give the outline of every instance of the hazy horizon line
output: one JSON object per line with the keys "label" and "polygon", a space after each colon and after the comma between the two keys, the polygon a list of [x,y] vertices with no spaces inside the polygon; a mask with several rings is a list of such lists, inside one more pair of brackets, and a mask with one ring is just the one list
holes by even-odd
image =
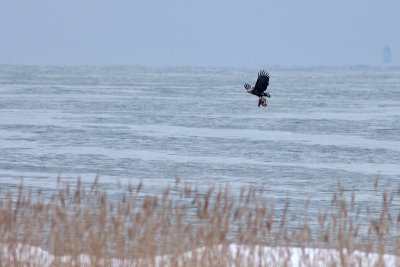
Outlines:
{"label": "hazy horizon line", "polygon": [[0,66],[9,66],[32,67],[126,67],[149,68],[220,68],[243,69],[270,68],[283,68],[281,69],[290,68],[332,68],[349,67],[347,68],[357,67],[374,68],[379,67],[396,68],[400,67],[400,64],[389,63],[373,64],[306,64],[297,64],[287,65],[283,64],[259,65],[255,66],[245,65],[241,66],[235,65],[218,65],[212,64],[208,65],[204,64],[195,64],[191,65],[183,64],[164,64],[166,65],[161,64],[157,65],[151,64],[126,64],[122,63],[114,64],[73,64],[65,63],[59,64],[35,63],[37,64],[29,63],[0,63]]}

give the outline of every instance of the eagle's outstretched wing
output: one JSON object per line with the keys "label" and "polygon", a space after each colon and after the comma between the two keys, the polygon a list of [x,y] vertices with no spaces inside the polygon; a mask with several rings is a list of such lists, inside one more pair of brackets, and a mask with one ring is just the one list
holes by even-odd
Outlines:
{"label": "eagle's outstretched wing", "polygon": [[265,70],[261,70],[258,75],[258,77],[257,81],[253,90],[262,95],[262,94],[267,88],[269,84],[269,74]]}
{"label": "eagle's outstretched wing", "polygon": [[247,83],[245,83],[244,86],[245,89],[247,90],[251,89],[251,85]]}

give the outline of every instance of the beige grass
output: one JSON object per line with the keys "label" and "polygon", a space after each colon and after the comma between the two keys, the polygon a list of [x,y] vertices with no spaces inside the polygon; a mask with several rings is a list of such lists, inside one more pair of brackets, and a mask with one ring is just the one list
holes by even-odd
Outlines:
{"label": "beige grass", "polygon": [[[379,213],[370,213],[367,208],[358,204],[356,194],[341,187],[332,197],[332,209],[319,213],[318,218],[306,218],[299,222],[291,222],[288,213],[290,203],[279,209],[265,199],[264,192],[253,188],[243,188],[238,192],[226,186],[211,186],[204,191],[176,179],[175,183],[154,196],[144,195],[141,191],[143,185],[121,187],[124,194],[112,198],[100,188],[97,178],[89,188],[84,188],[79,181],[73,185],[59,183],[58,189],[49,197],[40,192],[31,192],[21,184],[16,195],[10,192],[0,196],[0,242],[2,250],[0,254],[2,266],[32,266],[27,259],[22,259],[20,254],[21,246],[26,245],[41,248],[54,256],[48,266],[78,266],[86,264],[90,266],[115,266],[115,259],[126,260],[127,265],[140,266],[217,266],[290,265],[290,250],[285,248],[296,246],[302,251],[302,266],[320,266],[315,257],[310,257],[306,248],[316,248],[325,249],[321,255],[333,266],[365,266],[361,258],[373,252],[379,257],[372,264],[378,266],[384,265],[383,254],[400,255],[399,225],[400,213],[393,206],[394,201],[398,201],[398,192],[383,192]],[[278,247],[283,251],[268,258],[276,258],[274,262],[265,262],[266,252],[260,246]],[[357,260],[349,257],[355,250],[362,255]],[[325,251],[335,251],[335,257]],[[311,228],[310,221],[317,222]],[[89,258],[84,260],[83,253]],[[231,249],[234,243],[236,250]]]}

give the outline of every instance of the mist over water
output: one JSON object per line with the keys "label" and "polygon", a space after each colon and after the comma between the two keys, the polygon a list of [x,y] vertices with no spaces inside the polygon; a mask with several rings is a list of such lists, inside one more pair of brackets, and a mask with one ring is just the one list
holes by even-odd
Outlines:
{"label": "mist over water", "polygon": [[356,190],[360,201],[375,202],[381,195],[371,191],[374,180],[378,176],[381,186],[390,189],[397,188],[400,174],[400,69],[392,67],[276,68],[268,69],[271,77],[269,89],[271,96],[268,108],[257,108],[257,97],[245,93],[243,86],[245,82],[255,85],[258,69],[212,68],[79,67],[0,66],[0,189],[5,190],[16,188],[23,176],[25,185],[30,187],[55,188],[57,176],[74,181],[79,175],[84,182],[92,182],[96,175],[100,175],[100,182],[111,191],[116,182],[137,184],[142,179],[145,192],[155,193],[174,182],[176,175],[183,181],[202,186],[211,184],[228,183],[234,188],[244,185],[263,186],[271,199],[280,202],[290,199],[295,206],[311,198],[311,209],[321,208],[329,204],[339,179],[346,188]]}

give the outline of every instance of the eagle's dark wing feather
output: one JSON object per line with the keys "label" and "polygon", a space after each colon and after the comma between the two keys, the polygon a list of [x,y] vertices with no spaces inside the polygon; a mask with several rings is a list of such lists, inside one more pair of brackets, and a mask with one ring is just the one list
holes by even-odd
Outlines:
{"label": "eagle's dark wing feather", "polygon": [[258,77],[257,81],[253,90],[254,90],[257,95],[262,95],[263,93],[267,88],[269,84],[269,74],[265,70],[261,70],[258,75]]}

